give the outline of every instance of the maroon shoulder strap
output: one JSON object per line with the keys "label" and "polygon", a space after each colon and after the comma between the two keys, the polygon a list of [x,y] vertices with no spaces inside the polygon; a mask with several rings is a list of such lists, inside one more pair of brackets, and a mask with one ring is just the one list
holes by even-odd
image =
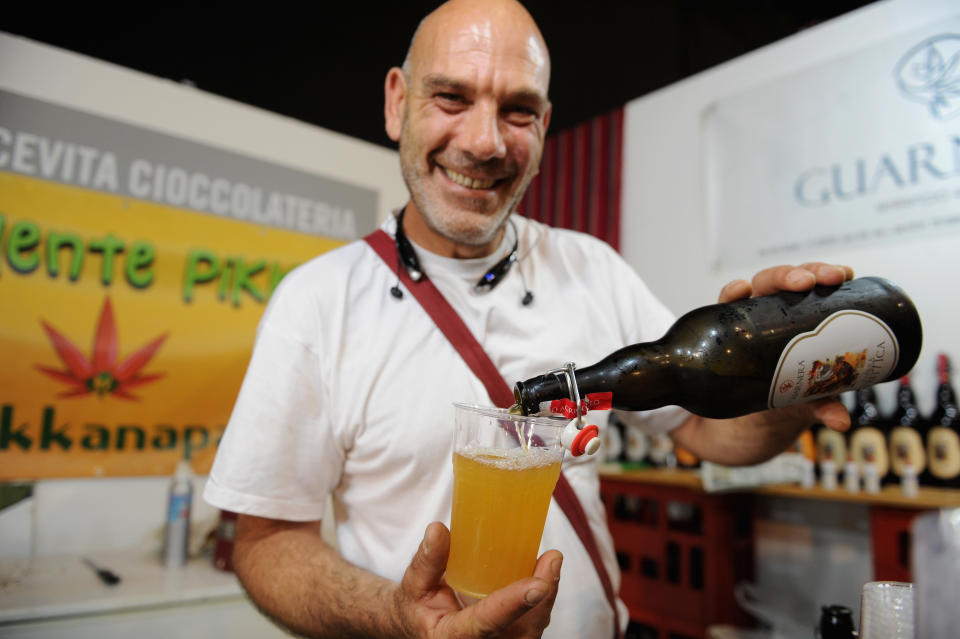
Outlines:
{"label": "maroon shoulder strap", "polygon": [[[412,281],[405,269],[399,268],[395,242],[387,233],[380,229],[363,238],[393,271],[417,300],[484,385],[495,406],[506,408],[513,404],[514,398],[512,391],[484,350],[460,317],[426,275],[418,282]],[[615,617],[616,637],[621,636],[618,612],[612,582],[602,561],[597,543],[591,530],[583,507],[569,483],[561,471],[553,496],[569,520],[591,558]]]}

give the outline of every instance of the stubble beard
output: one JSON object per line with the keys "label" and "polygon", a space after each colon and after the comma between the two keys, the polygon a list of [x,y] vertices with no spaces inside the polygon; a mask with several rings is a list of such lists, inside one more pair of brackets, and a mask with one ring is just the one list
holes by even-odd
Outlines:
{"label": "stubble beard", "polygon": [[498,209],[491,212],[485,212],[486,205],[477,200],[473,211],[464,211],[463,208],[471,208],[468,203],[461,209],[440,201],[442,196],[428,193],[425,183],[426,174],[418,169],[417,158],[421,151],[418,144],[414,143],[407,134],[408,129],[406,120],[402,128],[399,151],[402,176],[413,201],[426,225],[434,232],[456,243],[469,246],[483,246],[494,241],[509,216],[520,202],[537,171],[531,171],[525,175],[513,196]]}

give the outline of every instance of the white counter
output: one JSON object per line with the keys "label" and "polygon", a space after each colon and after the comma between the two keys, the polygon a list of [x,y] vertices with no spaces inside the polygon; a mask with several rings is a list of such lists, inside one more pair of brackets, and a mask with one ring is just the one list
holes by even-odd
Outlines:
{"label": "white counter", "polygon": [[89,557],[96,563],[116,573],[122,580],[113,587],[102,583],[94,572],[78,556],[36,557],[29,563],[0,563],[0,635],[7,637],[129,637],[134,632],[138,638],[227,636],[236,637],[288,637],[260,615],[248,601],[234,574],[215,570],[208,558],[196,559],[179,569],[165,569],[158,558],[134,551],[102,552]]}

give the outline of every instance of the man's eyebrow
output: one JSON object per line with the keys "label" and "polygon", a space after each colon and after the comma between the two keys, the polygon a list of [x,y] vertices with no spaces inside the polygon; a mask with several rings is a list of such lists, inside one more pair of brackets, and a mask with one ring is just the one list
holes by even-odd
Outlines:
{"label": "man's eyebrow", "polygon": [[426,75],[423,79],[423,88],[428,92],[442,90],[465,93],[470,91],[467,83],[454,79],[450,77],[436,74],[431,75]]}
{"label": "man's eyebrow", "polygon": [[[422,83],[425,92],[446,91],[467,94],[472,93],[472,89],[468,83],[446,76],[438,74],[431,74],[424,77]],[[548,101],[541,93],[533,89],[520,89],[511,93],[508,97],[508,101],[526,104],[540,108],[544,106]]]}

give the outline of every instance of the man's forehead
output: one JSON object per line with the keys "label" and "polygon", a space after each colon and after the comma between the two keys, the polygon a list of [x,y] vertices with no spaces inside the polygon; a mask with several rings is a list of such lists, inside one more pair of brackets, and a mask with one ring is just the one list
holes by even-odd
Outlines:
{"label": "man's forehead", "polygon": [[465,80],[476,72],[486,69],[503,70],[518,74],[531,89],[541,89],[545,95],[549,78],[549,61],[540,38],[529,30],[502,28],[489,21],[474,21],[451,30],[436,29],[429,33],[424,33],[413,61],[415,75],[421,78],[441,74],[451,77],[461,77]]}

